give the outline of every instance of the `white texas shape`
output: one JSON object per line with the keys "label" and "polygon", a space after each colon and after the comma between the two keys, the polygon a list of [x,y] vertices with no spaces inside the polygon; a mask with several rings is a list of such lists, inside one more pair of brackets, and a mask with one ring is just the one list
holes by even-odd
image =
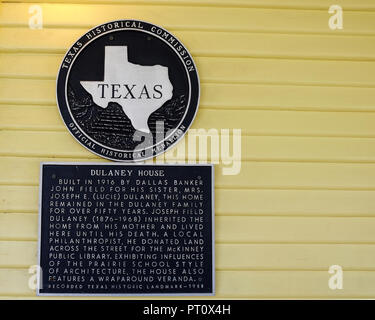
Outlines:
{"label": "white texas shape", "polygon": [[115,102],[121,105],[124,112],[130,120],[134,128],[139,131],[150,132],[147,122],[150,115],[159,108],[167,101],[172,98],[173,92],[173,87],[168,76],[168,68],[160,65],[146,66],[130,63],[127,54],[127,46],[105,46],[104,81],[79,81],[83,87],[92,97],[95,104],[103,108],[107,108],[109,102]]}

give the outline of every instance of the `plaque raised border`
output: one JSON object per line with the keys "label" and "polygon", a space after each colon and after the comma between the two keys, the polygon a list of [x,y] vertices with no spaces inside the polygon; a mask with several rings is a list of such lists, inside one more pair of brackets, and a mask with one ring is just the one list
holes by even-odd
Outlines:
{"label": "plaque raised border", "polygon": [[214,164],[152,164],[130,163],[89,162],[41,162],[40,165],[39,186],[38,221],[38,245],[37,256],[38,266],[41,266],[41,247],[42,225],[42,218],[43,170],[43,165],[57,165],[61,166],[68,165],[78,165],[83,166],[85,165],[94,166],[98,165],[103,166],[122,166],[127,167],[131,166],[154,167],[177,166],[194,167],[200,166],[211,167],[211,228],[212,240],[211,244],[212,268],[211,272],[212,274],[212,292],[198,293],[44,293],[40,292],[40,284],[42,280],[40,273],[40,268],[37,268],[37,281],[36,296],[82,296],[80,297],[88,296],[115,296],[119,297],[144,296],[214,296],[216,291],[215,272],[215,208],[214,204],[215,200],[214,171]]}

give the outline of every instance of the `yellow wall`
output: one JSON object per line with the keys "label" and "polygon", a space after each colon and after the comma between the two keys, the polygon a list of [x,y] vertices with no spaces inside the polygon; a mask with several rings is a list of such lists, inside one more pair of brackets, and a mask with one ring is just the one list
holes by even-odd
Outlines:
{"label": "yellow wall", "polygon": [[[202,99],[193,128],[242,128],[242,168],[240,176],[221,175],[220,164],[216,169],[216,202],[217,298],[296,298],[375,297],[375,1],[371,0],[141,0],[106,0],[48,1],[43,2],[43,30],[30,30],[28,24],[30,3],[9,1],[0,5],[0,290],[0,297],[34,297],[35,293],[28,288],[28,266],[36,264],[37,241],[38,175],[40,161],[102,161],[79,145],[69,134],[59,116],[55,101],[55,80],[59,64],[67,48],[90,27],[110,20],[131,18],[144,20],[163,26],[175,34],[189,48],[197,63],[201,79]],[[331,31],[328,27],[328,7],[333,3],[342,5],[344,10],[344,30]],[[332,291],[328,287],[328,267],[335,263],[344,268],[344,289]]]}

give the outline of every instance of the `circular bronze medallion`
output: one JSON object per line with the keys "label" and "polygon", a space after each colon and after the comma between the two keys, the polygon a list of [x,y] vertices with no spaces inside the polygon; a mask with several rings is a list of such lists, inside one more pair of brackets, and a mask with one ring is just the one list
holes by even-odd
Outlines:
{"label": "circular bronze medallion", "polygon": [[103,24],[90,30],[74,43],[63,59],[57,79],[57,101],[61,116],[72,135],[84,146],[99,156],[113,160],[130,162],[148,159],[164,152],[178,141],[186,133],[194,118],[198,107],[200,90],[198,74],[193,60],[188,51],[178,39],[162,28],[146,22],[134,20],[120,20]]}

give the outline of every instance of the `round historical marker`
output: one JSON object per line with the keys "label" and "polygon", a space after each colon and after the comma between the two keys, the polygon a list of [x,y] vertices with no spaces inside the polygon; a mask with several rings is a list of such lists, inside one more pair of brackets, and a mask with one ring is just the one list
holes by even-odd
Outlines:
{"label": "round historical marker", "polygon": [[200,89],[197,69],[189,52],[177,38],[162,28],[146,22],[134,20],[120,20],[103,24],[90,30],[74,43],[63,58],[57,79],[57,101],[61,116],[71,134],[84,146],[99,156],[113,160],[130,162],[148,159],[164,152],[178,141],[185,134],[192,122],[198,109]]}

